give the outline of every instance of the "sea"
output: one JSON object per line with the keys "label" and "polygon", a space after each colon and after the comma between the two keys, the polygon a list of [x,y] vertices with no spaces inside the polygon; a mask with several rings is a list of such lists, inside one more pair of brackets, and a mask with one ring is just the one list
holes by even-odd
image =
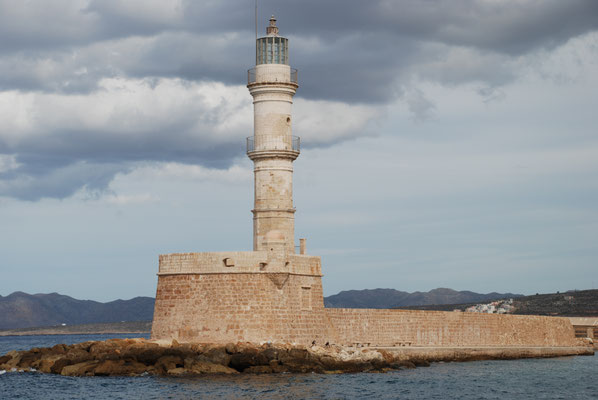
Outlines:
{"label": "sea", "polygon": [[[547,359],[533,359],[447,363],[434,363],[429,367],[385,373],[363,373],[334,375],[316,374],[281,374],[221,376],[202,376],[190,378],[172,378],[151,376],[131,377],[66,377],[35,372],[0,372],[0,399],[240,399],[598,399],[598,356],[579,356]],[[12,350],[23,350],[35,347],[44,347],[62,343],[68,344],[92,340],[103,340],[111,338],[146,337],[142,335],[49,335],[0,337],[0,356]]]}

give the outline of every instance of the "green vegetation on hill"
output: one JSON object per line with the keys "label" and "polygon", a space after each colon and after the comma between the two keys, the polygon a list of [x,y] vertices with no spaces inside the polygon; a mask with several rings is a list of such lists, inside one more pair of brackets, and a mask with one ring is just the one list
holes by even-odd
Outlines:
{"label": "green vegetation on hill", "polygon": [[[523,315],[538,315],[576,317],[593,317],[598,316],[598,289],[592,290],[570,291],[562,293],[540,294],[519,297],[514,299],[513,305],[515,309],[513,313]],[[467,308],[481,302],[471,303],[425,305],[405,307],[399,308],[410,309],[448,311],[457,309],[463,311]]]}
{"label": "green vegetation on hill", "polygon": [[545,294],[540,294],[519,298],[514,301],[515,310],[515,314],[531,315],[575,316],[580,317],[598,316],[598,290],[585,290],[581,291],[571,291],[563,293]]}
{"label": "green vegetation on hill", "polygon": [[438,288],[425,292],[421,292],[417,291],[412,293],[399,291],[394,289],[372,289],[343,291],[335,295],[329,296],[324,298],[325,306],[331,308],[374,308],[381,309],[436,304],[449,304],[479,302],[491,301],[497,299],[514,298],[522,295],[507,293],[494,293],[483,294],[467,291],[456,291],[452,289],[444,288]]}

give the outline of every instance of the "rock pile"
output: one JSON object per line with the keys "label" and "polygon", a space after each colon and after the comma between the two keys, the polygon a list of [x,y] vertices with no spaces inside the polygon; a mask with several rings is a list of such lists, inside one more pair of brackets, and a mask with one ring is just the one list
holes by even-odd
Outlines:
{"label": "rock pile", "polygon": [[168,344],[154,342],[143,339],[112,339],[105,341],[92,341],[70,345],[59,344],[49,348],[35,348],[24,351],[11,351],[0,358],[0,370],[13,371],[37,371],[68,376],[134,376],[146,374],[175,376],[205,374],[269,373],[294,372],[339,373],[348,372],[376,372],[416,367],[416,363],[395,358],[390,352],[365,349],[356,349],[352,351],[337,347],[305,347],[286,345],[264,345],[260,346],[244,343],[221,345],[180,344],[175,341]]}

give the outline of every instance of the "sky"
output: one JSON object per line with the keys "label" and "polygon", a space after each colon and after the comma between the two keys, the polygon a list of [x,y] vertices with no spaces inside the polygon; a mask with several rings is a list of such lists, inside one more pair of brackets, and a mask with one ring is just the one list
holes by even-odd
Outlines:
{"label": "sky", "polygon": [[[528,294],[596,288],[598,279],[598,3],[594,0],[259,0],[258,30],[263,35],[270,15],[276,15],[281,34],[289,39],[290,64],[299,70],[299,87],[293,106],[293,134],[302,137],[302,152],[294,165],[296,238],[307,238],[308,254],[322,256],[324,295],[351,289],[391,288],[412,292],[442,287],[486,293],[495,291]],[[250,250],[252,245],[253,174],[251,161],[245,156],[245,137],[253,135],[252,102],[246,86],[247,70],[254,65],[255,28],[254,1],[126,0],[0,1],[0,294],[57,292],[77,298],[103,301],[155,295],[159,253]]]}

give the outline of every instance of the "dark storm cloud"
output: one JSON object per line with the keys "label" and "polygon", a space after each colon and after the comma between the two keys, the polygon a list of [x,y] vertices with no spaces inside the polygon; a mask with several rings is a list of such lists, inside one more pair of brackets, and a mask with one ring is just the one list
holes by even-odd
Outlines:
{"label": "dark storm cloud", "polygon": [[[435,105],[412,84],[417,79],[451,86],[478,81],[480,95],[492,100],[501,86],[516,79],[519,72],[511,61],[536,51],[551,49],[598,27],[598,3],[594,0],[514,0],[496,1],[474,0],[357,0],[297,1],[259,0],[259,32],[262,36],[269,14],[276,14],[282,34],[290,38],[292,66],[299,69],[300,88],[297,95],[306,99],[379,106],[402,96],[417,120],[430,117]],[[118,78],[160,82],[160,78],[182,79],[181,87],[199,82],[220,82],[232,85],[245,85],[247,68],[253,66],[254,26],[254,0],[232,0],[215,2],[144,0],[67,0],[16,2],[0,0],[0,95],[9,91],[30,95],[87,96],[101,102],[105,79]],[[126,171],[136,162],[171,161],[223,168],[244,152],[238,139],[250,134],[250,125],[230,129],[222,136],[222,126],[237,114],[238,104],[223,114],[215,111],[219,109],[188,98],[170,112],[152,119],[153,105],[124,107],[115,103],[113,119],[97,126],[79,121],[87,113],[94,115],[97,105],[88,101],[86,110],[73,113],[69,101],[58,107],[48,106],[57,100],[49,97],[41,103],[17,98],[30,108],[10,126],[0,126],[0,155],[13,156],[19,166],[0,173],[0,195],[29,199],[69,196],[79,188],[103,189],[118,171]],[[183,89],[173,92],[148,93],[157,105],[164,98],[176,99],[185,93]],[[344,138],[340,135],[320,144],[328,145]],[[108,90],[118,100],[119,88]]]}
{"label": "dark storm cloud", "polygon": [[[598,2],[591,0],[494,1],[474,0],[412,0],[394,1],[384,0],[288,1],[260,0],[259,34],[263,33],[269,13],[277,14],[282,34],[291,37],[292,61],[304,77],[300,97],[358,102],[384,102],[398,94],[407,72],[432,56],[421,48],[424,43],[442,44],[449,47],[436,49],[435,57],[442,59],[450,46],[471,47],[482,54],[493,53],[514,57],[541,48],[550,48],[598,27]],[[182,1],[179,7],[164,8],[169,2],[103,1],[56,2],[63,7],[46,2],[18,6],[25,11],[4,13],[0,18],[1,49],[6,57],[0,80],[0,88],[6,89],[38,87],[43,90],[83,91],[95,89],[94,82],[106,76],[178,76],[187,79],[208,79],[241,85],[246,77],[241,71],[251,66],[253,50],[253,0],[232,0],[213,3]],[[513,77],[507,66],[495,65],[496,74],[489,73],[482,77],[490,86],[503,84]],[[138,48],[116,57],[111,50],[134,37],[149,39]],[[454,72],[431,71],[429,79],[452,79],[459,69]],[[15,57],[23,61],[23,68],[14,68]],[[87,74],[77,74],[83,67]]]}

